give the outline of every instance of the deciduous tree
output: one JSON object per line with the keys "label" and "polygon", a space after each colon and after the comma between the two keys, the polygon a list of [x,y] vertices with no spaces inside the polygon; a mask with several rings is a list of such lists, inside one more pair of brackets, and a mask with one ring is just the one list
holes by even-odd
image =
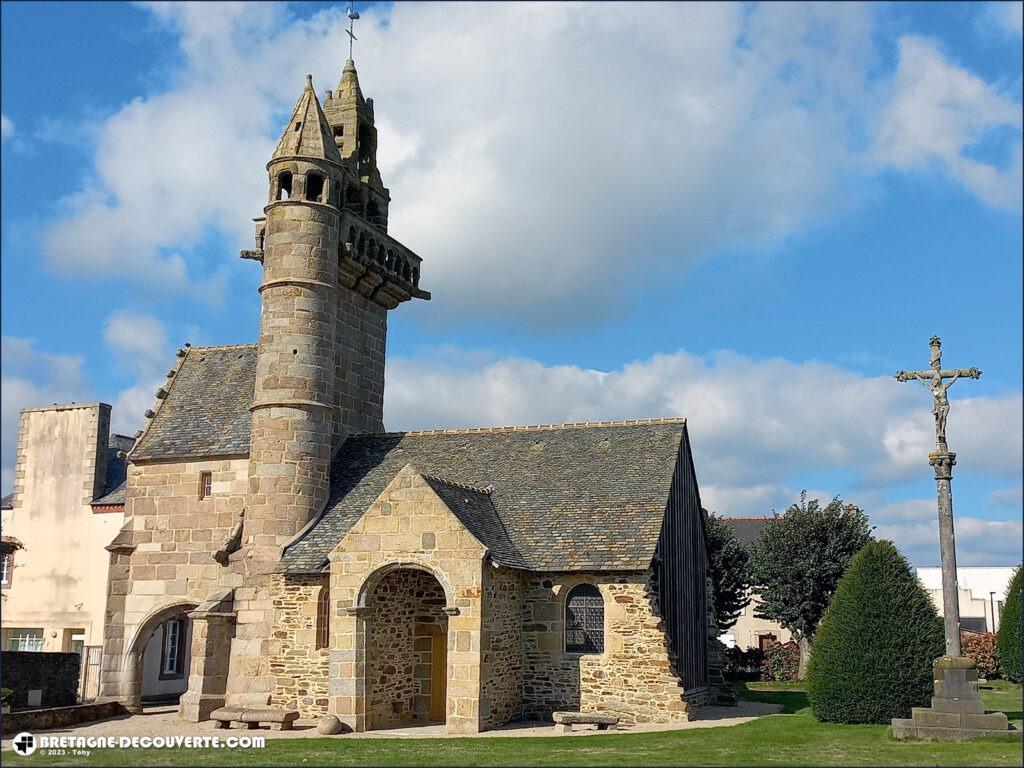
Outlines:
{"label": "deciduous tree", "polygon": [[753,545],[751,556],[751,580],[761,598],[758,616],[776,621],[791,632],[801,648],[800,676],[805,676],[810,645],[822,616],[827,608],[838,583],[853,556],[871,539],[871,529],[866,516],[856,505],[842,503],[838,495],[822,508],[816,498],[808,501],[805,490],[798,502],[770,520]]}

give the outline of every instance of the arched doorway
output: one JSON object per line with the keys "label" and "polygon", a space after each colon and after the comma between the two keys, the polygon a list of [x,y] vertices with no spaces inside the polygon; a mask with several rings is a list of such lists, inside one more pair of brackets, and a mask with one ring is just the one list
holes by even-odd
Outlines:
{"label": "arched doorway", "polygon": [[[183,667],[182,683],[178,683],[182,693],[187,685],[192,621],[186,615],[198,606],[194,603],[176,603],[154,611],[139,627],[135,634],[124,661],[122,690],[124,694],[124,705],[130,712],[137,713],[142,710],[147,655],[153,670],[172,669],[174,664]],[[164,650],[176,654],[173,662],[168,659],[167,666],[163,666],[163,659],[153,659],[151,652],[161,656]],[[164,632],[168,624],[180,622],[175,629],[168,630],[175,635]],[[171,643],[176,634],[177,644]]]}
{"label": "arched doorway", "polygon": [[154,703],[177,703],[179,698],[187,689],[191,652],[192,620],[183,612],[170,617],[156,627],[144,649],[142,665],[141,699],[143,705]]}
{"label": "arched doorway", "polygon": [[430,572],[413,567],[390,569],[380,577],[367,595],[367,621],[366,684],[368,729],[379,729],[411,724],[445,723],[446,719],[447,685],[448,623],[446,594],[441,584]]}

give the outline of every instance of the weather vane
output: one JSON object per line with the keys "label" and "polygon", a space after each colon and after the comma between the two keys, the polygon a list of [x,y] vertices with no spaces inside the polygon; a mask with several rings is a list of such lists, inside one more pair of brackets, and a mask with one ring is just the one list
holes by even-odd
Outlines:
{"label": "weather vane", "polygon": [[354,21],[359,19],[360,17],[359,13],[354,8],[354,2],[350,2],[348,7],[347,14],[349,21],[349,29],[346,31],[350,39],[349,44],[349,59],[353,59],[353,44],[357,39],[354,33]]}

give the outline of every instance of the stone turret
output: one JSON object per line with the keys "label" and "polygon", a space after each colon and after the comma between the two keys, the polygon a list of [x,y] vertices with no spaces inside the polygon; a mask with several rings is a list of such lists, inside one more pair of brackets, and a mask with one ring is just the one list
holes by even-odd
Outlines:
{"label": "stone turret", "polygon": [[364,217],[372,224],[386,231],[390,198],[389,191],[383,185],[377,165],[377,133],[374,122],[373,100],[363,98],[354,62],[350,59],[346,61],[336,92],[325,93],[324,111],[331,126],[333,138],[346,167],[362,183],[346,186],[343,197],[343,206]]}
{"label": "stone turret", "polygon": [[385,233],[388,195],[376,168],[376,134],[371,101],[363,98],[352,60],[346,63],[337,94],[326,93],[327,110],[322,110],[309,77],[269,164],[270,200],[257,224],[255,250],[242,251],[242,257],[263,262],[262,303],[250,451],[249,489],[242,540],[252,557],[267,563],[276,560],[279,549],[319,513],[328,498],[330,458],[350,434],[382,431],[387,311],[412,298],[430,298],[419,286],[421,258]]}
{"label": "stone turret", "polygon": [[249,482],[243,541],[259,561],[274,561],[279,548],[320,511],[327,499],[332,442],[335,431],[335,340],[338,284],[339,198],[343,175],[341,159],[309,77],[269,164],[270,196],[263,233],[260,335],[252,418]]}

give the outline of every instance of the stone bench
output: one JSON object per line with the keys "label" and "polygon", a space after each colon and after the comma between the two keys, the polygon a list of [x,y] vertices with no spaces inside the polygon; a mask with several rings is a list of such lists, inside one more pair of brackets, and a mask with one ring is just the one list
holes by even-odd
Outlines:
{"label": "stone bench", "polygon": [[618,716],[608,714],[596,713],[564,712],[555,712],[553,716],[557,733],[572,733],[575,725],[596,725],[598,730],[614,730],[619,722]]}
{"label": "stone bench", "polygon": [[244,723],[248,729],[254,729],[265,723],[272,730],[291,730],[294,723],[299,717],[299,713],[294,710],[263,708],[222,707],[213,711],[210,716],[215,722],[215,727],[221,729],[230,728],[232,722]]}

